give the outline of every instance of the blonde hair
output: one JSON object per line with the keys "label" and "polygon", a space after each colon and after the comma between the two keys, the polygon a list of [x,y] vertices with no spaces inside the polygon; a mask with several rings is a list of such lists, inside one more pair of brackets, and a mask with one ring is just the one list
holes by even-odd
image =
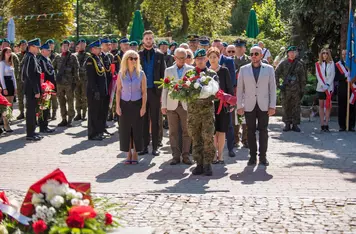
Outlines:
{"label": "blonde hair", "polygon": [[139,54],[136,51],[132,50],[128,50],[124,55],[121,62],[120,68],[120,72],[122,76],[122,78],[124,78],[126,73],[128,69],[128,59],[131,57],[136,57],[137,59],[135,66],[136,72],[139,77],[141,71],[140,58]]}
{"label": "blonde hair", "polygon": [[319,56],[319,64],[322,64],[323,60],[323,52],[327,52],[328,56],[328,58],[326,60],[327,63],[329,63],[333,61],[330,49],[324,48],[320,51]]}

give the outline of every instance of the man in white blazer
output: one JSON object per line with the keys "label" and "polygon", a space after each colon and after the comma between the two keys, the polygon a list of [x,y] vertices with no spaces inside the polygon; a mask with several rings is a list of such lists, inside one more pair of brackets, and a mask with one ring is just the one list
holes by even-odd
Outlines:
{"label": "man in white blazer", "polygon": [[[259,132],[259,158],[260,164],[267,166],[269,165],[266,155],[268,142],[268,129],[269,116],[275,115],[276,101],[276,86],[275,75],[273,67],[267,64],[262,63],[262,48],[255,46],[250,49],[251,63],[241,67],[238,78],[237,93],[237,113],[240,115],[245,115],[248,132],[248,141],[250,152],[250,157],[248,165],[255,165],[257,162],[257,154],[256,131],[257,129]],[[256,118],[258,122],[256,127]]]}
{"label": "man in white blazer", "polygon": [[[173,158],[170,164],[173,165],[180,163],[182,156],[182,163],[190,165],[193,164],[189,158],[189,152],[191,143],[191,139],[189,136],[187,124],[187,104],[174,99],[170,98],[168,89],[163,89],[162,94],[162,108],[161,106],[162,114],[167,114],[169,129],[169,135],[170,143],[172,151]],[[175,50],[174,57],[176,63],[172,66],[166,69],[164,77],[168,77],[173,78],[176,80],[182,79],[187,71],[193,69],[194,67],[185,64],[185,60],[187,56],[187,51],[183,48],[179,48]],[[179,143],[179,129],[180,125],[182,129],[182,150],[180,150]]]}

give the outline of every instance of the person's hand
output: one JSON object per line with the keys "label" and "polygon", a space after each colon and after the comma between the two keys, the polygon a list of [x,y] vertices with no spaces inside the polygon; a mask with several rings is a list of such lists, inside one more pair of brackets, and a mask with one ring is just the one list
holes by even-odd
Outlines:
{"label": "person's hand", "polygon": [[116,112],[120,117],[122,114],[122,112],[120,106],[117,106],[116,108]]}
{"label": "person's hand", "polygon": [[40,98],[40,93],[36,93],[38,94],[35,94],[35,98],[38,98],[36,99]]}
{"label": "person's hand", "polygon": [[275,115],[275,111],[276,112],[274,108],[269,108],[268,113],[269,116],[271,116]]}
{"label": "person's hand", "polygon": [[324,91],[328,90],[329,86],[326,84],[323,85],[323,89]]}
{"label": "person's hand", "polygon": [[143,117],[145,115],[146,111],[146,107],[142,107],[140,110],[140,116]]}
{"label": "person's hand", "polygon": [[4,89],[3,92],[5,96],[9,94],[8,93],[7,89]]}
{"label": "person's hand", "polygon": [[167,113],[167,108],[162,108],[161,111],[163,115],[166,115]]}
{"label": "person's hand", "polygon": [[237,110],[237,114],[241,116],[245,115],[244,114],[244,108],[241,108]]}

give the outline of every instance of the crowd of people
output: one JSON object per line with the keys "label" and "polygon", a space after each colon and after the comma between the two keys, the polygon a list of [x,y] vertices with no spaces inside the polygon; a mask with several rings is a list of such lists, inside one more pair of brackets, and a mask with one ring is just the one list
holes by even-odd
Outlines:
{"label": "crowd of people", "polygon": [[[118,121],[120,140],[120,150],[127,153],[125,164],[139,164],[138,155],[149,154],[148,147],[152,142],[152,155],[159,156],[162,145],[163,129],[166,122],[169,130],[169,139],[172,155],[171,165],[182,163],[192,165],[191,153],[196,164],[193,174],[212,175],[212,164],[224,164],[223,150],[227,141],[228,156],[235,157],[234,148],[240,145],[250,149],[250,159],[247,165],[255,165],[259,155],[259,163],[268,166],[269,162],[267,158],[269,117],[274,115],[276,111],[277,88],[281,90],[283,111],[284,131],[300,132],[301,110],[301,100],[303,96],[307,78],[306,66],[298,57],[298,48],[290,45],[286,51],[287,56],[272,67],[272,53],[260,42],[250,48],[250,53],[246,54],[246,40],[238,39],[231,44],[226,43],[219,39],[211,41],[209,37],[193,35],[188,36],[187,42],[179,45],[175,42],[160,41],[156,44],[153,32],[148,30],[143,33],[142,43],[130,41],[125,37],[118,39],[101,38],[87,45],[87,40],[81,39],[75,43],[65,40],[60,44],[61,54],[55,53],[55,40],[49,39],[42,46],[39,38],[29,41],[21,40],[17,47],[18,53],[12,52],[9,40],[3,39],[1,47],[0,77],[1,93],[12,103],[17,98],[20,114],[18,120],[26,118],[26,140],[39,141],[44,137],[35,131],[38,124],[41,133],[51,133],[56,130],[48,128],[48,122],[57,118],[56,114],[59,105],[61,117],[58,127],[71,127],[74,121],[84,121],[88,119],[88,139],[100,141],[112,135],[108,130],[107,121]],[[348,72],[345,63],[346,50],[342,52],[342,59],[335,64],[329,49],[322,49],[315,65],[318,83],[316,89],[318,95],[321,130],[328,133],[331,108],[331,98],[335,86],[334,81],[338,82],[339,118],[340,131],[346,131],[347,84],[348,80]],[[189,70],[198,75],[203,72],[219,82],[220,89],[227,94],[238,96],[236,106],[224,106],[224,110],[218,114],[219,103],[212,97],[186,103],[171,98],[169,89],[160,88],[157,82],[166,76],[178,80],[183,78]],[[49,81],[54,85],[56,94],[51,96],[51,106],[44,111],[42,116],[35,116],[38,109],[38,100],[41,96],[41,82]],[[354,132],[355,122],[355,105],[350,105],[349,129]],[[10,121],[3,112],[3,132],[12,133]],[[259,132],[259,150],[256,141],[256,131]]]}

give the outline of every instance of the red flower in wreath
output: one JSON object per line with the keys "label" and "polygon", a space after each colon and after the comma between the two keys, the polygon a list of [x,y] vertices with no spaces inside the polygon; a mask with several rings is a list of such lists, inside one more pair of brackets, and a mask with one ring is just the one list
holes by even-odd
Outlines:
{"label": "red flower in wreath", "polygon": [[165,85],[166,84],[169,84],[170,82],[170,80],[167,76],[164,80]]}
{"label": "red flower in wreath", "polygon": [[90,218],[95,218],[97,214],[96,213],[94,209],[90,206],[73,206],[69,211],[69,216],[76,214],[77,214],[85,219]]}
{"label": "red flower in wreath", "polygon": [[177,84],[175,84],[174,88],[177,92],[179,89],[179,85]]}
{"label": "red flower in wreath", "polygon": [[187,77],[183,77],[183,81],[185,82],[189,80],[188,79]]}
{"label": "red flower in wreath", "polygon": [[2,212],[0,210],[0,224],[1,222],[4,218],[4,216]]}
{"label": "red flower in wreath", "polygon": [[66,223],[68,227],[73,228],[84,228],[84,217],[80,216],[78,213],[74,213],[72,214],[66,219]]}
{"label": "red flower in wreath", "polygon": [[47,224],[42,220],[40,220],[38,221],[34,223],[33,223],[32,227],[35,233],[36,234],[44,233],[47,229]]}
{"label": "red flower in wreath", "polygon": [[111,214],[110,213],[106,213],[105,216],[105,225],[107,225],[107,226],[112,224],[113,223],[113,219]]}

